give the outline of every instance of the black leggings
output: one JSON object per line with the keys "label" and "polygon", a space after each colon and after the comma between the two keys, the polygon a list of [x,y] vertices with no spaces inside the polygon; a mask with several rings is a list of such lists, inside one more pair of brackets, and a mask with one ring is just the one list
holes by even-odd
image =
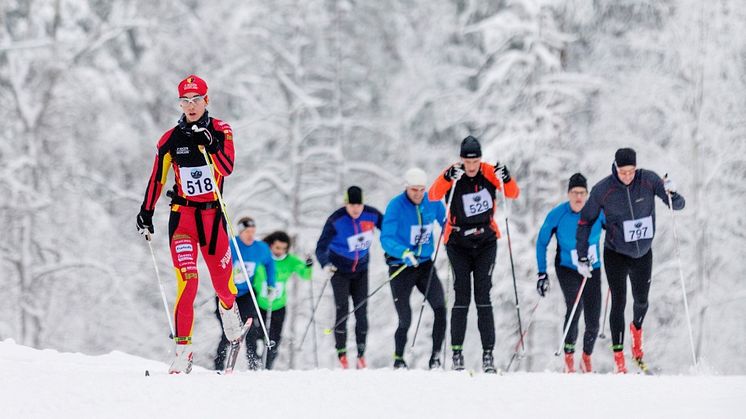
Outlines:
{"label": "black leggings", "polygon": [[[351,296],[354,307],[362,302],[367,297],[368,289],[368,272],[366,271],[347,273],[337,272],[331,277],[331,283],[333,290],[336,308],[336,315],[335,324],[348,315],[350,308],[348,303]],[[358,356],[363,355],[365,351],[366,337],[368,329],[367,314],[367,302],[365,302],[354,313],[356,321],[355,332],[357,346]],[[335,346],[338,353],[346,352],[347,331],[346,320],[334,328],[335,338]]]}
{"label": "black leggings", "polygon": [[[580,300],[564,342],[564,353],[574,353],[578,332],[578,325],[580,313],[584,311],[585,329],[583,340],[583,353],[592,354],[599,329],[599,320],[601,308],[601,286],[600,269],[593,269],[592,277],[587,280]],[[567,327],[567,323],[581,285],[583,278],[577,271],[557,264],[555,268],[564,297],[566,306],[563,328]]]}
{"label": "black leggings", "polygon": [[[395,306],[399,320],[395,335],[395,355],[402,357],[407,340],[407,335],[412,319],[412,312],[410,304],[410,298],[412,290],[415,286],[424,295],[427,288],[428,279],[432,268],[432,276],[426,300],[434,311],[434,319],[432,333],[432,353],[439,352],[443,342],[446,326],[446,311],[444,299],[444,292],[436,271],[434,270],[432,261],[427,261],[416,267],[409,267],[400,272],[390,283]],[[388,269],[390,276],[402,266],[392,266]]]}
{"label": "black leggings", "polygon": [[462,350],[466,330],[468,309],[471,301],[471,279],[473,273],[474,285],[474,298],[477,310],[478,322],[477,322],[483,350],[493,350],[495,342],[495,327],[490,295],[492,285],[491,278],[496,256],[497,244],[496,240],[491,240],[476,248],[468,248],[450,244],[446,248],[454,275],[454,281],[455,301],[452,309],[451,324],[451,343],[454,350]]}
{"label": "black leggings", "polygon": [[[269,333],[269,338],[275,344],[267,354],[265,369],[272,369],[274,361],[278,353],[278,349],[281,338],[282,329],[285,319],[286,307],[271,311],[270,323],[266,323],[268,319],[266,310],[260,309],[261,316],[264,321]],[[247,334],[247,342],[246,351],[248,356],[252,356],[259,360],[257,349],[257,341],[264,340],[264,335],[258,320],[255,319]]]}
{"label": "black leggings", "polygon": [[[236,298],[235,302],[238,306],[239,311],[242,322],[245,323],[249,317],[254,317],[255,319],[252,323],[252,327],[257,326],[259,328],[255,313],[256,312],[250,292]],[[219,371],[224,369],[224,365],[228,347],[230,342],[228,340],[223,331],[222,324],[222,319],[220,315],[219,310],[216,305],[215,313],[221,325],[221,339],[218,346],[215,360],[215,369]],[[246,338],[247,346],[249,343],[249,333],[247,333]],[[247,350],[247,355],[251,362],[252,356]],[[218,297],[215,297],[216,304],[220,304]]]}
{"label": "black leggings", "polygon": [[648,308],[648,297],[651,281],[653,256],[652,249],[646,254],[639,258],[632,258],[605,248],[604,253],[604,264],[611,295],[610,329],[614,351],[623,349],[625,326],[624,312],[626,304],[627,288],[627,276],[629,276],[634,303],[633,308],[633,324],[640,330]]}

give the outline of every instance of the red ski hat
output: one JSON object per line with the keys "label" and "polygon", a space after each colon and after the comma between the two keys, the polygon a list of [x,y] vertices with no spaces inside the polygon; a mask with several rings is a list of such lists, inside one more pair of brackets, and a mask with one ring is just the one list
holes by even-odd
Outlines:
{"label": "red ski hat", "polygon": [[190,75],[179,83],[178,88],[179,97],[184,97],[186,93],[193,92],[204,97],[207,93],[208,89],[206,82],[202,79],[194,75]]}

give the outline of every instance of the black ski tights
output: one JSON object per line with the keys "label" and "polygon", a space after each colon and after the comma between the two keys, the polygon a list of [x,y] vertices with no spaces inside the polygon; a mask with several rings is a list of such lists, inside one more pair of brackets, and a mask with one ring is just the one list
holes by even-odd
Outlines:
{"label": "black ski tights", "polygon": [[[578,333],[578,325],[580,314],[584,312],[585,328],[583,340],[583,353],[592,354],[599,329],[599,320],[601,308],[601,286],[600,269],[593,269],[592,277],[588,279],[565,340],[565,352],[573,352]],[[582,282],[582,276],[575,270],[556,264],[555,268],[560,286],[564,296],[566,307],[566,311],[564,319],[563,330],[566,326]]]}
{"label": "black ski tights", "polygon": [[652,249],[646,254],[639,258],[632,258],[609,249],[604,248],[604,264],[611,295],[610,327],[612,342],[615,348],[620,348],[624,341],[625,324],[624,313],[626,304],[627,288],[627,276],[629,276],[634,303],[633,310],[633,322],[636,328],[640,329],[648,308],[648,296],[651,283],[651,279],[653,256]]}

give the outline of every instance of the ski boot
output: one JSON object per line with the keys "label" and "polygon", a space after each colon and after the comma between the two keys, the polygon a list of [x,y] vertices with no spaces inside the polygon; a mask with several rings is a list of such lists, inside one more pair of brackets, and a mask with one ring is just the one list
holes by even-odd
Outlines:
{"label": "ski boot", "polygon": [[340,352],[342,353],[338,353],[338,358],[342,369],[348,369],[349,367],[348,359],[346,355],[346,352]]}
{"label": "ski boot", "polygon": [[617,374],[625,374],[627,373],[627,369],[625,365],[625,360],[623,351],[615,351],[614,354],[615,370]]}
{"label": "ski boot", "polygon": [[634,324],[635,323],[630,323],[630,330],[632,338],[632,357],[637,361],[641,361],[643,357],[642,340],[642,329],[637,329]]}
{"label": "ski boot", "polygon": [[356,369],[365,369],[367,368],[367,364],[364,355],[358,355],[357,357]]}
{"label": "ski boot", "polygon": [[218,305],[224,333],[229,342],[233,342],[241,338],[243,330],[243,322],[240,315],[237,304],[234,302],[231,308],[224,308],[222,302],[219,302]]}
{"label": "ski boot", "polygon": [[402,356],[395,355],[394,357],[394,361],[393,368],[396,369],[404,369],[404,370],[408,369],[408,367]]}
{"label": "ski boot", "polygon": [[496,374],[497,371],[494,365],[494,358],[491,349],[483,351],[482,362],[483,372],[492,374]]}
{"label": "ski boot", "polygon": [[564,359],[565,365],[564,372],[567,373],[575,373],[576,371],[574,365],[574,353],[570,352],[566,352],[564,355]]}
{"label": "ski boot", "polygon": [[590,373],[594,370],[592,370],[591,355],[584,352],[583,351],[580,366],[580,370],[584,373]]}
{"label": "ski boot", "polygon": [[452,358],[453,364],[452,366],[453,370],[459,371],[463,371],[465,369],[464,362],[464,358],[461,350],[454,350],[453,353]]}
{"label": "ski boot", "polygon": [[438,352],[434,352],[431,356],[430,360],[429,361],[429,370],[433,370],[441,368],[440,354]]}
{"label": "ski boot", "polygon": [[176,374],[183,373],[188,374],[192,371],[193,355],[191,348],[191,345],[186,344],[180,344],[176,346],[175,355],[175,359],[171,364],[169,368],[169,374]]}

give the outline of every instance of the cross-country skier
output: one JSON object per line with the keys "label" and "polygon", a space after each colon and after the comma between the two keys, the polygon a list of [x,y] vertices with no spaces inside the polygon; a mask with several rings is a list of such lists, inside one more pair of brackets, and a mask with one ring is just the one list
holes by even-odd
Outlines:
{"label": "cross-country skier", "polygon": [[[374,228],[380,228],[384,216],[375,208],[364,204],[362,189],[356,186],[350,186],[345,195],[345,206],[335,211],[327,220],[317,244],[316,251],[317,260],[331,278],[336,308],[336,324],[348,314],[350,296],[355,307],[368,296],[368,272],[369,250],[374,238]],[[357,347],[357,368],[361,369],[367,367],[364,356],[368,326],[367,317],[367,303],[363,303],[355,312],[356,324],[355,331]],[[347,337],[346,320],[334,327],[335,345],[341,367],[345,369],[349,366],[346,352],[346,343]]]}
{"label": "cross-country skier", "polygon": [[[238,221],[239,233],[236,239],[250,282],[254,283],[257,275],[262,275],[267,285],[256,294],[258,302],[262,294],[270,300],[275,294],[275,265],[268,245],[262,241],[255,240],[256,230],[256,224],[254,219],[250,217],[243,217]],[[259,369],[262,361],[257,354],[257,340],[261,338],[261,328],[251,294],[249,290],[249,284],[240,266],[236,247],[231,246],[233,265],[233,276],[237,291],[236,301],[244,323],[249,317],[253,317],[252,325],[246,336],[246,353],[248,360],[248,369],[253,370]],[[224,368],[227,349],[229,344],[229,339],[223,334],[217,349],[215,361],[215,369],[220,371]],[[220,310],[216,309],[216,316]],[[218,314],[218,320],[222,319]]]}
{"label": "cross-country skier", "polygon": [[[576,235],[580,213],[588,198],[587,180],[580,172],[570,177],[568,184],[568,200],[552,209],[545,219],[538,236],[536,246],[536,254],[538,269],[537,291],[542,298],[549,291],[549,280],[546,263],[546,251],[552,236],[556,234],[557,248],[555,263],[555,270],[564,298],[566,306],[563,329],[566,327],[583,278],[577,271]],[[591,354],[598,334],[601,305],[601,297],[599,243],[605,217],[602,212],[591,229],[589,255],[593,268],[591,277],[587,281],[565,339],[564,349],[565,357],[565,371],[569,373],[575,372],[574,361],[575,343],[577,338],[580,313],[584,311],[585,329],[583,340],[583,352],[580,367],[583,372],[592,372]]]}
{"label": "cross-country skier", "polygon": [[637,168],[636,153],[632,148],[621,148],[616,151],[610,175],[599,182],[592,188],[590,196],[581,213],[577,233],[578,272],[585,276],[591,276],[592,263],[589,257],[589,240],[593,226],[602,210],[606,217],[606,231],[603,254],[605,270],[611,294],[610,328],[617,373],[627,373],[623,352],[624,332],[624,315],[627,291],[627,277],[629,276],[634,303],[632,321],[629,327],[632,335],[632,357],[644,370],[642,342],[642,324],[648,308],[648,297],[651,281],[653,254],[651,246],[655,233],[655,195],[668,204],[668,194],[670,194],[674,211],[684,209],[685,202],[670,179],[661,179],[655,172]]}
{"label": "cross-country skier", "polygon": [[399,270],[403,264],[407,266],[390,284],[399,321],[395,336],[394,369],[408,368],[403,356],[412,315],[409,299],[414,286],[424,295],[427,291],[427,300],[434,312],[434,318],[432,334],[432,352],[429,363],[429,369],[439,368],[440,364],[440,352],[446,330],[446,311],[443,289],[433,265],[432,256],[434,252],[433,227],[436,222],[443,226],[445,222],[445,207],[441,201],[430,201],[426,191],[427,177],[424,171],[418,168],[412,168],[405,173],[405,191],[393,198],[387,206],[381,233],[381,242],[386,255],[390,275]]}
{"label": "cross-country skier", "polygon": [[[176,126],[165,133],[158,142],[152,172],[146,189],[145,198],[137,218],[137,227],[141,234],[152,234],[154,230],[152,218],[169,170],[173,167],[175,180],[169,223],[169,242],[177,283],[177,297],[175,305],[175,330],[176,356],[169,369],[170,373],[190,372],[193,358],[191,342],[194,312],[193,303],[198,289],[197,248],[199,248],[206,263],[217,295],[225,334],[232,340],[240,339],[242,324],[237,306],[234,302],[236,291],[233,281],[231,267],[231,255],[225,221],[217,198],[216,187],[222,191],[224,180],[233,170],[234,153],[233,134],[229,125],[223,121],[210,117],[206,108],[209,102],[207,84],[199,77],[192,75],[178,83],[179,103],[183,113]],[[210,162],[206,162],[199,147],[204,147],[209,155]]]}
{"label": "cross-country skier", "polygon": [[[275,293],[274,298],[270,299],[266,271],[258,271],[253,282],[261,314],[263,318],[267,319],[267,314],[271,307],[271,321],[267,324],[270,340],[275,344],[267,354],[265,369],[271,369],[278,353],[278,348],[281,338],[282,330],[286,313],[288,282],[292,275],[297,275],[300,279],[307,280],[311,279],[313,261],[309,256],[304,260],[295,255],[288,252],[291,245],[291,238],[283,231],[275,231],[266,236],[263,240],[269,247],[274,261],[276,277]],[[260,336],[257,329],[257,339]]]}
{"label": "cross-country skier", "polygon": [[501,235],[493,218],[495,210],[497,192],[502,191],[507,198],[516,199],[521,191],[505,165],[483,163],[480,142],[470,135],[462,141],[460,152],[461,161],[447,168],[435,181],[429,191],[430,199],[439,200],[444,197],[448,198],[452,184],[456,182],[449,218],[444,234],[447,253],[453,269],[455,298],[451,319],[451,336],[453,355],[453,369],[464,370],[464,360],[462,352],[467,322],[467,314],[471,299],[471,279],[473,274],[474,294],[483,353],[483,371],[496,372],[492,351],[495,343],[495,328],[490,293],[492,285],[491,279],[497,251],[497,240]]}

